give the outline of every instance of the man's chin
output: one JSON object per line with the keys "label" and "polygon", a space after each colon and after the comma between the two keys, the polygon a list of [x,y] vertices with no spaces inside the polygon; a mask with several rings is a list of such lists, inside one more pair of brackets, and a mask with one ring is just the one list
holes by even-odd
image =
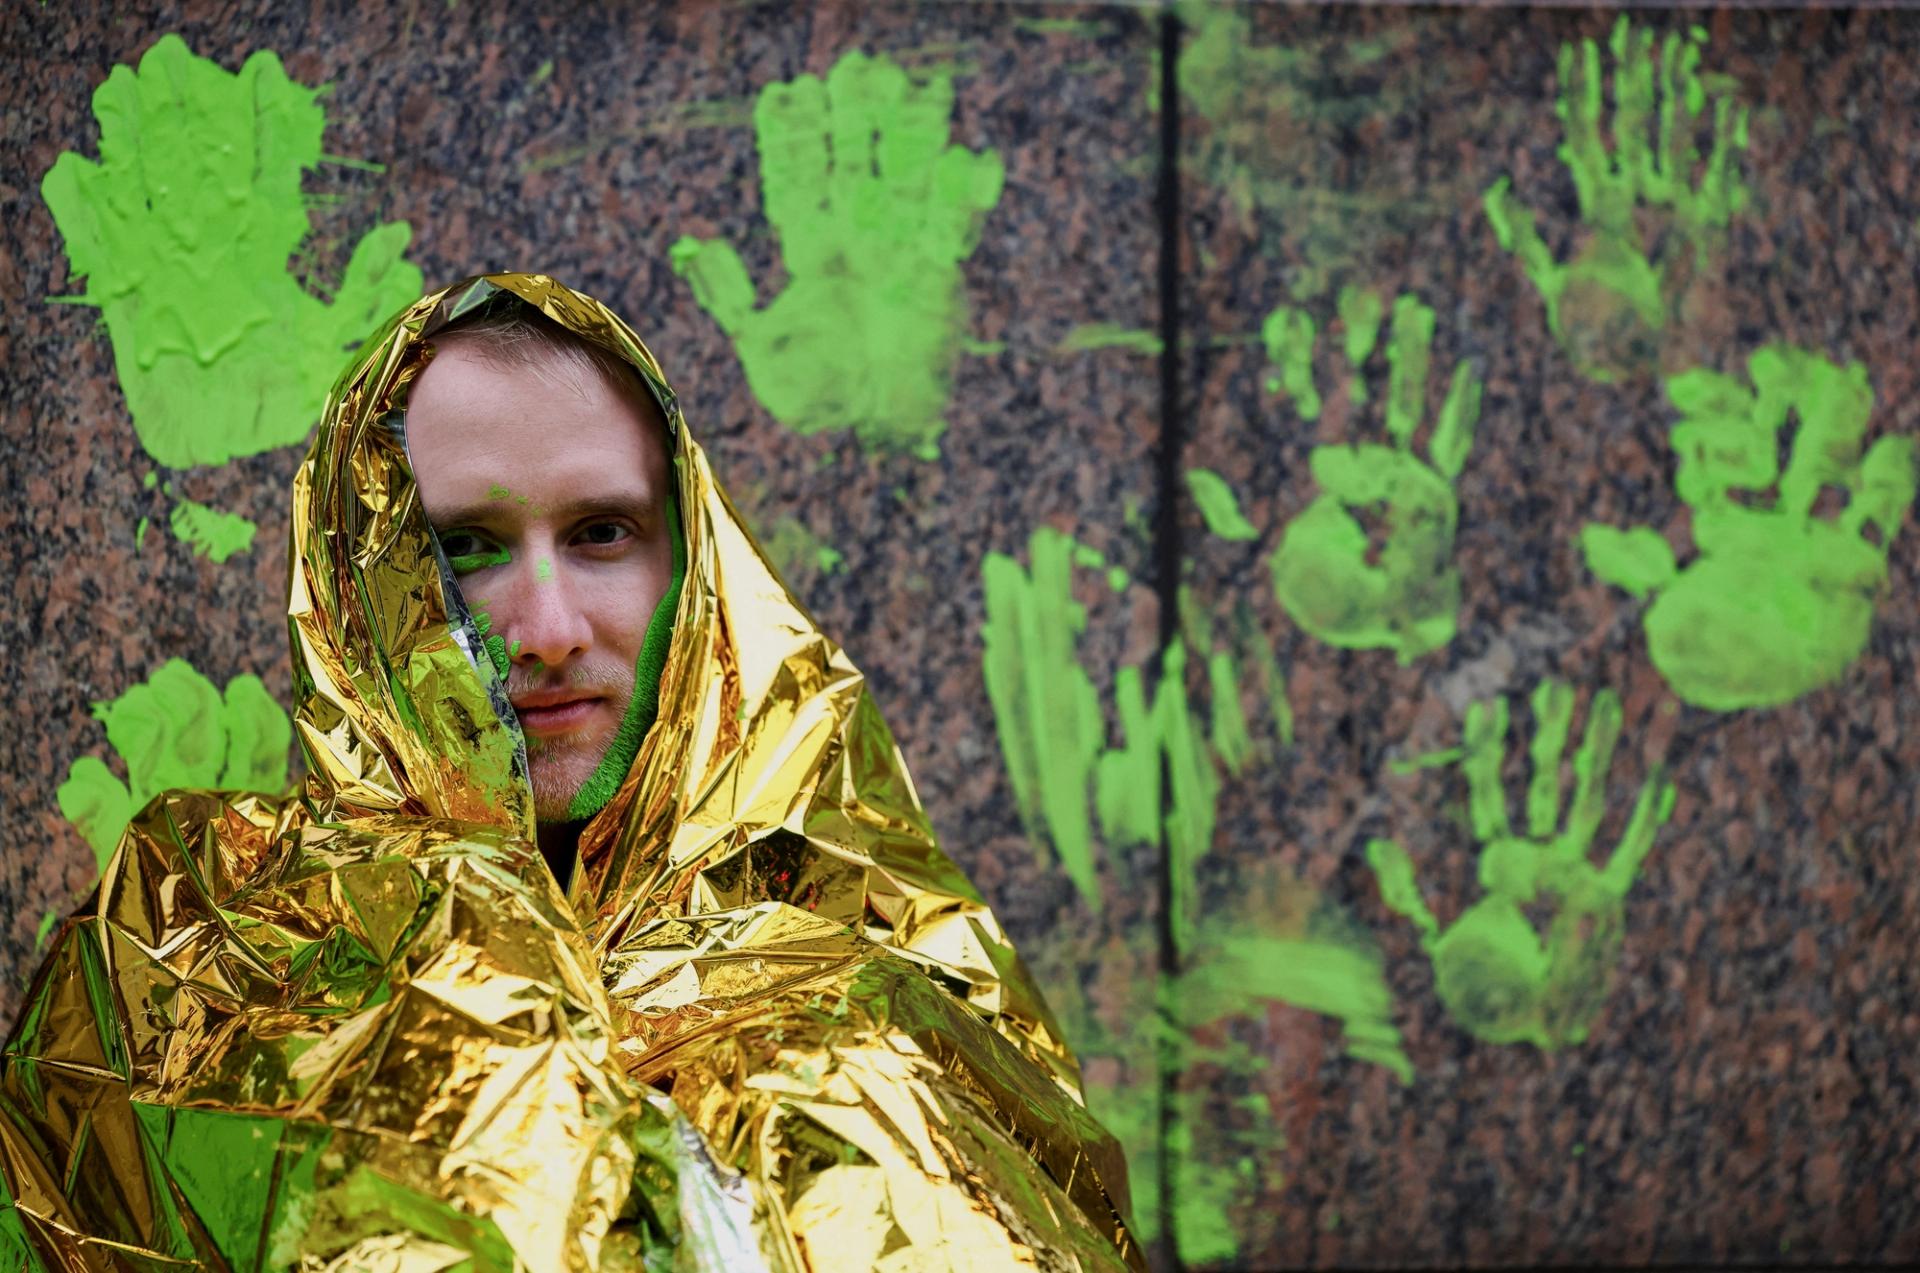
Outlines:
{"label": "man's chin", "polygon": [[530,757],[530,776],[534,796],[536,819],[540,824],[554,824],[570,821],[569,810],[597,764],[586,755],[553,756]]}

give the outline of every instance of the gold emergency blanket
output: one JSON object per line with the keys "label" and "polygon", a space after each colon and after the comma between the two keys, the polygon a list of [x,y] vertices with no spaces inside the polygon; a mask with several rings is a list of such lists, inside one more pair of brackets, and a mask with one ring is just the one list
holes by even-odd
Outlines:
{"label": "gold emergency blanket", "polygon": [[[288,610],[304,785],[287,797],[183,791],[160,796],[131,823],[88,908],[63,925],[4,1052],[0,1111],[0,1268],[94,1269],[1102,1269],[1142,1264],[1124,1221],[1125,1171],[1116,1143],[1083,1110],[1075,1064],[994,916],[936,842],[898,751],[856,668],[791,596],[717,484],[650,352],[611,311],[541,275],[487,275],[420,300],[375,335],[338,383],[295,485]],[[534,843],[524,744],[501,683],[425,521],[404,449],[404,401],[435,331],[503,289],[632,363],[654,390],[671,428],[688,563],[655,723],[616,796],[582,833],[579,864],[564,895]]]}

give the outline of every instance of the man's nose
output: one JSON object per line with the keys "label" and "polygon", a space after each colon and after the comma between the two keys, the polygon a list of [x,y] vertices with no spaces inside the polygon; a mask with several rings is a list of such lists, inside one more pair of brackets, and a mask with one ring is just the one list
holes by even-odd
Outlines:
{"label": "man's nose", "polygon": [[571,658],[586,651],[591,643],[591,627],[581,607],[576,604],[570,580],[544,557],[539,559],[516,578],[510,605],[505,609],[503,630],[513,662],[525,666],[536,662],[549,667],[562,666]]}

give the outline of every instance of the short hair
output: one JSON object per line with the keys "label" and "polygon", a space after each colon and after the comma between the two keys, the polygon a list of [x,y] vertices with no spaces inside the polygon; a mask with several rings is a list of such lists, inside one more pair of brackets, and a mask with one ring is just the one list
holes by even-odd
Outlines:
{"label": "short hair", "polygon": [[[431,335],[426,342],[435,354],[448,347],[466,348],[495,366],[524,369],[579,393],[581,374],[596,374],[609,388],[628,397],[665,431],[667,418],[652,390],[636,367],[619,355],[560,324],[515,296],[501,295]],[[572,375],[564,380],[553,377],[549,369],[557,361]]]}

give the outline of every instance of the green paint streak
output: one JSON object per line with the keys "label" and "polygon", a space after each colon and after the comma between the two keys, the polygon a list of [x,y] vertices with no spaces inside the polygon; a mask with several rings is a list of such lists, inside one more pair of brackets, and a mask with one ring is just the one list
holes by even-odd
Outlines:
{"label": "green paint streak", "polygon": [[967,329],[961,264],[974,250],[983,218],[998,202],[1004,177],[1000,156],[948,145],[953,93],[950,73],[934,72],[918,86],[893,61],[855,51],[842,56],[823,81],[809,74],[763,89],[753,112],[766,218],[779,240],[789,285],[770,305],[756,309],[754,284],[731,244],[683,237],[670,249],[673,268],[692,285],[696,298],[735,343],[750,388],[774,418],[803,435],[848,427],[869,447],[936,457],[954,361]]}
{"label": "green paint streak", "polygon": [[171,510],[170,526],[176,538],[191,545],[196,556],[209,557],[214,563],[223,563],[237,553],[249,551],[258,528],[251,520],[184,499]]}
{"label": "green paint streak", "polygon": [[[1269,563],[1277,598],[1302,629],[1339,648],[1391,648],[1402,663],[1448,644],[1456,630],[1461,580],[1451,558],[1459,508],[1452,485],[1464,465],[1480,412],[1480,382],[1468,363],[1457,364],[1429,445],[1429,463],[1418,458],[1412,448],[1428,379],[1434,313],[1409,294],[1396,300],[1388,354],[1391,370],[1385,421],[1393,446],[1370,444],[1316,446],[1309,465],[1323,492],[1288,525]],[[1386,525],[1382,541],[1375,546],[1354,510],[1377,511]]]}
{"label": "green paint streak", "polygon": [[[1557,152],[1573,178],[1587,237],[1570,263],[1556,261],[1536,228],[1533,213],[1514,202],[1509,178],[1503,177],[1485,192],[1484,210],[1502,248],[1515,254],[1544,301],[1552,333],[1583,375],[1605,382],[1658,358],[1660,335],[1672,316],[1670,254],[1690,247],[1701,263],[1718,247],[1730,222],[1750,201],[1733,153],[1747,148],[1747,108],[1733,104],[1731,79],[1699,73],[1705,32],[1669,32],[1656,50],[1655,35],[1621,16],[1609,41],[1614,113],[1605,117],[1601,50],[1592,38],[1561,46],[1556,107],[1565,137]],[[1674,227],[1673,244],[1650,257],[1634,218],[1637,206],[1662,211]],[[1703,161],[1694,136],[1709,114],[1713,142]]]}
{"label": "green paint streak", "polygon": [[1368,398],[1363,369],[1376,344],[1383,315],[1383,304],[1377,293],[1349,285],[1342,288],[1338,296],[1337,309],[1344,328],[1344,353],[1354,372],[1349,384],[1349,396],[1355,404],[1366,404]]}
{"label": "green paint streak", "polygon": [[[1713,370],[1695,369],[1667,380],[1667,397],[1681,414],[1670,435],[1679,458],[1675,489],[1687,506],[1697,556],[1681,568],[1663,537],[1648,528],[1585,527],[1579,539],[1590,569],[1635,596],[1655,595],[1643,618],[1652,660],[1677,695],[1690,704],[1717,710],[1778,706],[1840,679],[1868,641],[1874,609],[1889,582],[1888,553],[1916,493],[1914,440],[1888,435],[1864,447],[1874,397],[1863,365],[1839,366],[1810,351],[1775,344],[1758,350],[1749,361],[1750,385]],[[1813,515],[1822,488],[1835,488],[1848,498],[1837,517]],[[1784,470],[1778,461],[1778,436],[1792,415],[1799,419]]]}
{"label": "green paint streak", "polygon": [[97,756],[76,758],[55,795],[63,816],[81,831],[103,868],[131,817],[163,790],[190,788],[278,792],[286,786],[291,727],[288,717],[257,677],[243,674],[228,683],[224,695],[184,660],[170,659],[148,679],[110,702],[94,704],[94,716],[105,724],[109,743],[125,763],[128,779],[123,784]]}
{"label": "green paint streak", "polygon": [[1323,405],[1313,380],[1312,359],[1317,330],[1312,318],[1303,310],[1281,305],[1268,315],[1262,326],[1262,338],[1269,362],[1279,368],[1278,374],[1267,379],[1266,388],[1269,393],[1285,393],[1293,398],[1299,415],[1306,420],[1317,420]]}
{"label": "green paint streak", "polygon": [[[1602,868],[1588,860],[1604,812],[1607,779],[1623,721],[1619,698],[1611,689],[1595,693],[1574,763],[1574,793],[1560,830],[1561,763],[1570,731],[1574,692],[1566,685],[1547,681],[1531,697],[1537,733],[1529,752],[1533,775],[1527,791],[1529,836],[1511,835],[1500,772],[1509,716],[1505,698],[1471,705],[1465,722],[1462,756],[1475,839],[1480,843],[1478,877],[1485,896],[1443,928],[1420,895],[1413,863],[1392,840],[1372,839],[1366,853],[1386,906],[1413,924],[1433,965],[1437,993],[1457,1023],[1472,1035],[1491,1043],[1530,1042],[1546,1051],[1583,1043],[1603,1006],[1624,940],[1624,903],[1676,796],[1657,768],[1642,785],[1624,833]],[[1552,912],[1544,941],[1523,906],[1545,903]]]}
{"label": "green paint streak", "polygon": [[1204,733],[1190,707],[1184,685],[1186,650],[1177,637],[1163,653],[1161,681],[1155,696],[1155,722],[1168,773],[1168,802],[1163,821],[1171,868],[1169,905],[1174,948],[1184,951],[1191,945],[1200,921],[1197,873],[1199,862],[1211,848],[1220,779]]}
{"label": "green paint streak", "polygon": [[782,576],[789,579],[798,579],[805,570],[830,575],[844,565],[844,555],[820,540],[807,525],[795,517],[783,516],[775,521],[764,543],[765,549]]}
{"label": "green paint streak", "polygon": [[150,517],[142,516],[136,525],[135,538],[136,553],[143,549],[146,535],[150,527]]}
{"label": "green paint streak", "polygon": [[1071,599],[1073,540],[1045,526],[1029,537],[1030,573],[1004,554],[988,553],[981,564],[986,606],[984,673],[1001,746],[1024,823],[1036,845],[1044,833],[1082,897],[1096,911],[1101,904],[1088,805],[1088,786],[1105,740],[1105,725],[1093,684],[1076,659],[1075,644],[1086,623],[1085,609]]}
{"label": "green paint streak", "polygon": [[1231,487],[1218,475],[1207,468],[1188,469],[1185,474],[1188,487],[1211,533],[1224,540],[1239,542],[1257,540],[1258,532],[1243,516]]}
{"label": "green paint streak", "polygon": [[1076,353],[1109,348],[1120,348],[1146,355],[1157,356],[1163,352],[1163,342],[1156,333],[1139,329],[1128,329],[1112,323],[1096,323],[1075,326],[1055,348],[1056,354]]}
{"label": "green paint streak", "polygon": [[1281,748],[1294,746],[1294,720],[1286,680],[1269,639],[1260,629],[1249,610],[1241,608],[1236,611],[1239,623],[1239,646],[1243,659],[1258,671],[1266,698],[1274,737]]}
{"label": "green paint streak", "polygon": [[1211,729],[1210,745],[1232,774],[1242,774],[1252,754],[1253,748],[1246,721],[1239,699],[1238,673],[1232,654],[1216,650],[1208,659],[1209,700]]}
{"label": "green paint streak", "polygon": [[288,258],[300,253],[310,231],[301,173],[319,164],[325,119],[315,90],[290,81],[274,52],[255,52],[236,75],[192,54],[180,37],[168,34],[146,51],[137,70],[118,65],[92,97],[101,132],[99,163],[65,152],[43,178],[41,192],[63,236],[73,274],[86,277],[85,303],[103,310],[119,379],[143,448],[168,468],[210,465],[298,442],[317,419],[325,392],[350,351],[380,319],[422,291],[421,272],[401,258],[411,235],[406,223],[382,224],[359,241],[330,304],[315,298],[287,270]]}
{"label": "green paint streak", "polygon": [[56,909],[49,909],[43,915],[36,930],[34,949],[37,952],[44,948],[48,938],[59,921],[60,915]]}

